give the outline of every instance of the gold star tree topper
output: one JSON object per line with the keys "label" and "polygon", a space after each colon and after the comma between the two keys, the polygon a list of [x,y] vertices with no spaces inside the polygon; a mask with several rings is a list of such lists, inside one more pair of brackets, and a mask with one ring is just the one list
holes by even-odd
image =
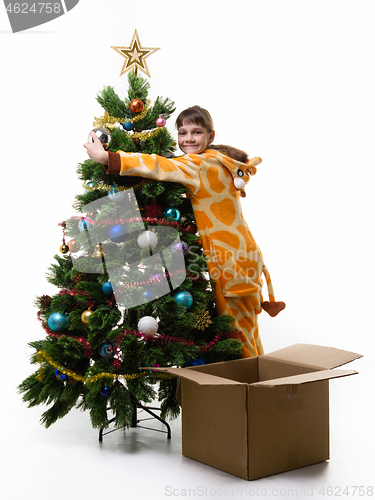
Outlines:
{"label": "gold star tree topper", "polygon": [[146,59],[151,55],[161,49],[157,48],[150,48],[142,47],[138,35],[137,30],[135,30],[130,46],[131,47],[111,46],[112,50],[113,49],[125,59],[120,75],[121,76],[125,73],[133,69],[136,75],[138,72],[138,68],[150,78],[150,75],[147,64]]}

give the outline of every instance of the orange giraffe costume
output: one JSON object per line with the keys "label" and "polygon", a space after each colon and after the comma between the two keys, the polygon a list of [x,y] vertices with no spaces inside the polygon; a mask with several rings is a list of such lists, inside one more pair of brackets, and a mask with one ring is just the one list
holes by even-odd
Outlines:
{"label": "orange giraffe costume", "polygon": [[[108,174],[117,174],[129,176],[139,176],[155,180],[181,183],[188,189],[211,279],[214,281],[214,297],[218,314],[228,314],[234,318],[233,326],[241,332],[243,345],[242,353],[243,357],[257,356],[264,353],[258,329],[257,315],[264,309],[273,317],[286,306],[283,302],[275,302],[271,280],[260,251],[243,217],[240,201],[240,193],[243,187],[256,172],[256,167],[262,160],[256,157],[245,163],[235,160],[214,149],[208,149],[199,154],[188,154],[172,159],[139,153],[109,152],[109,160],[106,170]],[[263,302],[261,273],[265,276],[268,288],[269,302]]]}

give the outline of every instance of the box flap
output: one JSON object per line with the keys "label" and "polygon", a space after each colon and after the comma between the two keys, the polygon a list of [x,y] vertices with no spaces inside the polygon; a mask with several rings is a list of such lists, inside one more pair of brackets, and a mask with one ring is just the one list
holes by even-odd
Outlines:
{"label": "box flap", "polygon": [[319,371],[297,375],[259,382],[254,383],[249,385],[252,387],[266,387],[270,388],[278,386],[287,385],[303,384],[313,382],[352,375],[359,373],[353,370],[323,370]]}
{"label": "box flap", "polygon": [[[240,382],[204,373],[192,370],[188,368],[159,367],[152,367],[152,371],[159,371],[175,375],[184,379],[189,380],[203,386],[222,385],[245,385]],[[149,370],[149,367],[141,368],[142,369]]]}
{"label": "box flap", "polygon": [[308,344],[294,344],[294,345],[263,355],[271,359],[280,360],[298,364],[314,368],[325,369],[332,369],[362,357],[363,355],[335,348]]}

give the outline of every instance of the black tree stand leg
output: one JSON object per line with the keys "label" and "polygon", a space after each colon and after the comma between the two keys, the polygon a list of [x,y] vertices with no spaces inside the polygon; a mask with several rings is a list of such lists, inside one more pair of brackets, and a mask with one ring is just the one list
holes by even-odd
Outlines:
{"label": "black tree stand leg", "polygon": [[[166,421],[162,419],[151,410],[160,410],[160,408],[154,407],[147,407],[143,405],[133,396],[131,396],[133,408],[132,420],[131,427],[134,428],[138,427],[163,433],[167,433],[167,439],[171,439],[171,430],[169,425]],[[162,423],[166,427],[166,431],[143,426],[138,424],[141,422],[154,419],[155,419]],[[111,433],[119,429],[118,428],[105,432],[103,427],[99,431],[99,442],[103,442],[103,436]],[[137,418],[137,410],[140,409],[146,412],[151,416],[150,418],[140,419]],[[109,424],[114,423],[115,418],[109,419]]]}

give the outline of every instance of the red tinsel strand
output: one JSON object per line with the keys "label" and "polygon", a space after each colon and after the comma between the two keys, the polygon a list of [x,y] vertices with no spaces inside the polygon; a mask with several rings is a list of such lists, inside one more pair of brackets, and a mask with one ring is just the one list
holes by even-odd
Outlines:
{"label": "red tinsel strand", "polygon": [[[90,224],[99,226],[104,225],[110,225],[131,223],[142,222],[140,221],[146,222],[149,224],[161,225],[179,228],[180,231],[182,231],[182,226],[176,221],[166,221],[164,218],[160,219],[152,217],[144,217],[146,218],[138,217],[128,219],[120,218],[114,220],[108,221],[104,220],[100,221],[90,220]],[[74,216],[70,220],[84,220],[84,217]]]}
{"label": "red tinsel strand", "polygon": [[59,338],[63,336],[74,339],[80,342],[85,348],[85,357],[89,358],[92,356],[93,352],[89,343],[84,337],[79,337],[71,335],[62,334],[54,332],[48,328],[47,323],[42,319],[40,315],[41,311],[38,311],[37,315],[38,319],[42,322],[42,326],[48,335],[55,338]]}
{"label": "red tinsel strand", "polygon": [[165,341],[170,342],[183,343],[186,345],[193,346],[197,345],[193,342],[182,338],[171,337],[173,336],[161,335],[156,337],[150,336],[141,332],[133,330],[125,330],[114,340],[115,344],[119,346],[122,339],[127,335],[132,335],[143,340],[149,343],[159,343]]}
{"label": "red tinsel strand", "polygon": [[212,347],[216,346],[223,337],[225,335],[222,333],[218,333],[213,340],[204,346],[200,347],[200,352],[203,353],[209,351]]}
{"label": "red tinsel strand", "polygon": [[[127,289],[128,289],[132,287],[140,287],[158,282],[161,283],[161,280],[159,276],[155,276],[155,277],[149,279],[145,281],[135,281],[131,283],[126,285],[122,288]],[[167,272],[165,273],[166,277],[172,277],[179,274],[186,273],[186,269],[182,269],[174,271],[171,273]],[[121,294],[124,292],[120,289],[119,289],[115,292]]]}

